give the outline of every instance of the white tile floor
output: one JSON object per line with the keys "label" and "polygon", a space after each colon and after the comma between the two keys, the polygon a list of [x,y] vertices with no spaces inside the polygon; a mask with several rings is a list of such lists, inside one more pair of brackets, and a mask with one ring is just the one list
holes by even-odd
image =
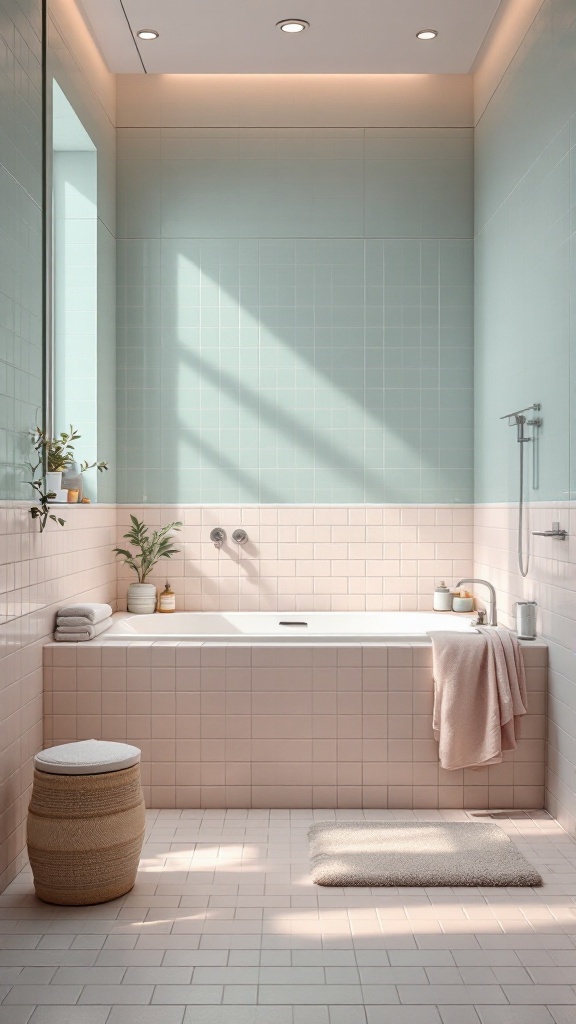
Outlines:
{"label": "white tile floor", "polygon": [[24,871],[0,898],[0,1024],[267,1024],[576,1024],[576,843],[544,812],[518,813],[499,822],[545,877],[543,889],[328,889],[311,886],[308,875],[307,830],[312,821],[330,818],[467,818],[466,811],[211,811],[150,811],[147,843],[136,888],[125,898],[99,907],[65,909],[42,904],[34,898],[29,871]]}

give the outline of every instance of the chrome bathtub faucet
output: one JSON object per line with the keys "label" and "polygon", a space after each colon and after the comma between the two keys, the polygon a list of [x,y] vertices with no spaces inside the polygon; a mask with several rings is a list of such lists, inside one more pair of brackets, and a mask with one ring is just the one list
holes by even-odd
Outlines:
{"label": "chrome bathtub faucet", "polygon": [[227,538],[226,531],[222,528],[216,527],[211,530],[210,534],[210,538],[216,548],[220,548],[225,542]]}
{"label": "chrome bathtub faucet", "polygon": [[492,628],[498,626],[497,615],[497,601],[495,588],[489,581],[481,579],[471,578],[467,578],[460,580],[456,586],[457,588],[465,584],[481,584],[487,587],[490,593],[489,624]]}

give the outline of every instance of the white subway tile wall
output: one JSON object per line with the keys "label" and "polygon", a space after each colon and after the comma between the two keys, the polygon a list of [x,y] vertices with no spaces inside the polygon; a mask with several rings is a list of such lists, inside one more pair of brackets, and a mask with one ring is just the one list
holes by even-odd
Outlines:
{"label": "white subway tile wall", "polygon": [[479,770],[445,771],[438,766],[438,749],[432,733],[432,648],[425,645],[249,645],[153,642],[107,642],[81,646],[52,643],[45,647],[45,740],[52,745],[92,737],[133,743],[142,749],[144,794],[148,806],[163,808],[306,808],[313,807],[384,808],[542,808],[544,797],[544,765],[547,649],[543,644],[523,647],[529,690],[529,713],[522,723],[518,750],[504,755],[503,763]]}
{"label": "white subway tile wall", "polygon": [[[576,830],[576,661],[575,650],[576,590],[576,510],[572,501],[529,504],[526,530],[531,550],[530,575],[524,580],[518,572],[516,557],[517,535],[517,508],[513,505],[479,505],[475,510],[475,574],[490,580],[497,588],[501,623],[513,629],[515,622],[515,601],[534,600],[538,603],[538,631],[549,646],[549,680],[547,758],[547,806],[567,830],[574,834]],[[567,541],[531,536],[531,531],[548,531],[555,520],[570,533]]]}

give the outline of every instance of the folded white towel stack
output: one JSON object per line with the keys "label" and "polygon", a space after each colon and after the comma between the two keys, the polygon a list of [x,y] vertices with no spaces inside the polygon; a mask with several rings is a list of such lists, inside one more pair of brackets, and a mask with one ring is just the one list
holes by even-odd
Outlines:
{"label": "folded white towel stack", "polygon": [[57,614],[57,627],[55,633],[55,640],[62,642],[80,642],[89,641],[103,632],[112,624],[112,609],[109,604],[81,604],[63,607]]}
{"label": "folded white towel stack", "polygon": [[69,618],[73,617],[82,619],[82,623],[87,622],[94,624],[101,622],[112,615],[112,608],[109,604],[101,603],[93,603],[91,604],[78,604],[64,607],[59,610],[58,614],[58,618]]}

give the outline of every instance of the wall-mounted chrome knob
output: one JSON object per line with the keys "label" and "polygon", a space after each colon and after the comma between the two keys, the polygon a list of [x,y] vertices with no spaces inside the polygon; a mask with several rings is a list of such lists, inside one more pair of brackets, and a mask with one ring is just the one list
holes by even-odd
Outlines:
{"label": "wall-mounted chrome knob", "polygon": [[243,529],[239,528],[234,531],[232,535],[233,540],[240,545],[246,544],[249,538],[247,532]]}
{"label": "wall-mounted chrome knob", "polygon": [[225,542],[227,538],[226,531],[222,528],[217,527],[213,528],[210,534],[210,538],[216,548],[220,548]]}

